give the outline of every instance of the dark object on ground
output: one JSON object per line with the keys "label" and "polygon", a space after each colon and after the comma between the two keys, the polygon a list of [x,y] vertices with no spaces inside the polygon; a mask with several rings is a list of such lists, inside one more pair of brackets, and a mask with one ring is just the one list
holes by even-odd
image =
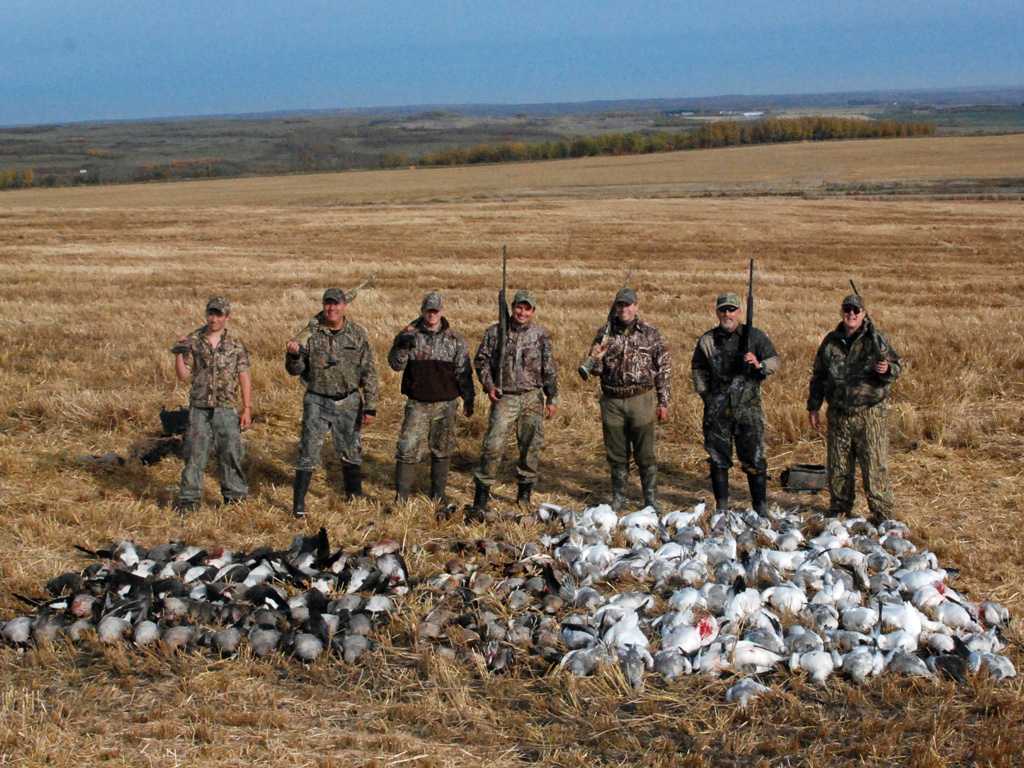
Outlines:
{"label": "dark object on ground", "polygon": [[826,489],[827,483],[826,466],[817,464],[797,464],[787,467],[780,475],[780,485],[789,492],[804,492],[817,493]]}
{"label": "dark object on ground", "polygon": [[119,467],[125,465],[125,458],[111,451],[109,451],[102,455],[85,455],[77,457],[78,463],[93,465],[100,467]]}
{"label": "dark object on ground", "polygon": [[183,435],[187,429],[189,422],[189,412],[187,408],[180,406],[177,410],[170,411],[163,407],[160,413],[160,419],[164,436],[178,435]]}
{"label": "dark object on ground", "polygon": [[171,437],[145,438],[135,442],[131,447],[130,456],[139,460],[144,465],[151,465],[159,462],[169,456],[176,456],[181,458],[183,454],[183,442],[181,438],[176,436]]}

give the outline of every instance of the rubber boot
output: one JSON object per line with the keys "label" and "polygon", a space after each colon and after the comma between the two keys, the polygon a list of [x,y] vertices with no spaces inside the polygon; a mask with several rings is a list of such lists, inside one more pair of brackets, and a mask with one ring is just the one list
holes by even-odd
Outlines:
{"label": "rubber boot", "polygon": [[347,463],[343,462],[342,466],[343,480],[345,492],[348,498],[361,498],[363,494],[362,491],[362,480],[361,465]]}
{"label": "rubber boot", "polygon": [[395,479],[395,483],[396,501],[400,501],[404,502],[408,501],[415,475],[415,465],[403,462],[396,462]]}
{"label": "rubber boot", "polygon": [[486,521],[488,515],[488,504],[490,496],[490,488],[482,484],[478,481],[475,481],[474,501],[468,508],[465,513],[465,522],[467,525]]}
{"label": "rubber boot", "polygon": [[432,458],[430,474],[431,478],[430,497],[441,504],[447,503],[446,488],[450,464],[450,459],[446,458],[442,459]]}
{"label": "rubber boot", "polygon": [[711,483],[716,505],[716,511],[721,512],[728,511],[729,507],[729,490],[728,469],[712,467],[710,473]]}
{"label": "rubber boot", "polygon": [[305,503],[305,499],[310,483],[313,472],[310,470],[296,470],[293,485],[293,517],[300,518],[306,517]]}
{"label": "rubber boot", "polygon": [[628,481],[628,464],[610,464],[610,472],[612,493],[611,506],[613,510],[617,512],[623,509],[626,505],[626,489]]}
{"label": "rubber boot", "polygon": [[657,514],[661,515],[662,509],[657,500],[657,465],[648,465],[639,467],[639,472],[644,499],[645,506],[651,507]]}
{"label": "rubber boot", "polygon": [[534,483],[524,482],[519,482],[518,487],[517,504],[521,506],[528,507],[531,505],[531,499]]}
{"label": "rubber boot", "polygon": [[768,507],[767,498],[767,473],[748,474],[748,483],[750,491],[752,507],[755,512],[762,516],[767,516]]}

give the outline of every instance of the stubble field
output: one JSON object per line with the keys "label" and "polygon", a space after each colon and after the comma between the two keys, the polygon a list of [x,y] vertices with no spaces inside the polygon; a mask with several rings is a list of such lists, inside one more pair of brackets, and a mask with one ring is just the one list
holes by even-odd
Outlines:
{"label": "stubble field", "polygon": [[[286,548],[294,535],[326,527],[334,544],[353,549],[386,537],[402,542],[411,570],[421,578],[441,572],[459,540],[489,537],[518,545],[538,539],[543,528],[507,521],[467,526],[458,518],[439,523],[425,497],[388,512],[403,399],[385,357],[394,333],[415,317],[424,291],[441,290],[450,320],[474,349],[495,314],[502,245],[509,246],[509,287],[531,286],[540,296],[536,320],[550,329],[560,367],[560,411],[549,425],[535,500],[579,508],[607,498],[595,383],[583,384],[574,372],[630,264],[644,317],[661,327],[674,360],[670,419],[658,431],[662,491],[668,508],[689,508],[709,495],[700,431],[700,403],[689,384],[689,360],[697,335],[713,325],[716,292],[744,293],[748,258],[756,259],[757,324],[773,338],[785,368],[765,386],[768,454],[773,480],[788,463],[824,460],[824,442],[806,427],[805,397],[812,358],[853,278],[907,366],[891,397],[891,470],[900,516],[945,567],[960,568],[957,589],[1022,611],[1024,394],[1022,334],[1013,319],[1024,291],[1024,227],[1020,200],[852,199],[756,196],[819,189],[823,181],[875,184],[1024,177],[1020,137],[773,147],[478,169],[391,172],[4,194],[0,201],[0,317],[4,329],[0,360],[0,619],[28,611],[13,595],[39,596],[48,578],[91,562],[75,550],[125,538],[149,547],[176,539],[250,550],[262,544]],[[886,676],[859,688],[836,679],[821,689],[787,673],[777,677],[775,697],[745,711],[725,702],[726,681],[689,677],[631,692],[614,671],[578,680],[527,659],[502,676],[440,657],[412,631],[438,597],[425,584],[402,600],[378,650],[353,666],[322,658],[308,668],[282,657],[262,660],[84,645],[1,650],[0,760],[29,765],[524,765],[906,765],[919,766],[1016,765],[1024,746],[1021,677],[995,684],[972,678],[967,685]],[[216,293],[232,299],[232,326],[251,351],[255,423],[246,440],[251,498],[241,510],[221,510],[212,464],[202,511],[182,520],[169,507],[182,465],[178,459],[108,468],[80,462],[79,457],[113,451],[127,457],[135,440],[159,433],[158,410],[187,402],[187,388],[174,380],[170,349],[176,336],[201,325],[204,301]],[[314,476],[307,522],[289,516],[302,389],[283,369],[283,344],[316,312],[325,286],[353,287],[378,268],[381,276],[349,308],[350,317],[367,328],[383,382],[379,419],[364,431],[366,500],[343,501],[338,462],[329,459]],[[487,411],[481,395],[477,415],[461,420],[450,492],[467,504]],[[772,482],[770,500],[822,512],[828,498],[786,495]],[[510,469],[496,491],[498,509],[507,507],[516,492]],[[1013,625],[1007,654],[1019,668],[1021,631]],[[734,470],[733,498],[748,498]]]}

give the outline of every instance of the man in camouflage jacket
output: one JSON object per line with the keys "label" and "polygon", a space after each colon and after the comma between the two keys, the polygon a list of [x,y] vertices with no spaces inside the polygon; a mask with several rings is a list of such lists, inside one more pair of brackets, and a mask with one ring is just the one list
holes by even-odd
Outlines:
{"label": "man in camouflage jacket", "polygon": [[655,421],[664,422],[668,416],[668,404],[671,394],[670,380],[671,364],[668,351],[657,327],[638,319],[638,296],[632,289],[624,288],[617,293],[607,339],[603,328],[596,336],[590,354],[593,363],[592,374],[600,377],[602,392],[600,403],[605,449],[610,468],[613,510],[619,511],[626,503],[626,489],[630,457],[635,458],[639,471],[645,504],[660,511],[657,499],[657,469],[655,447]]}
{"label": "man in camouflage jacket", "polygon": [[362,495],[362,454],[361,428],[375,422],[379,387],[377,373],[365,328],[345,317],[348,301],[343,289],[330,288],[323,295],[323,311],[317,315],[317,323],[308,325],[301,335],[287,342],[285,365],[289,374],[300,376],[307,386],[303,401],[302,431],[293,489],[293,514],[297,517],[306,516],[305,497],[314,471],[319,462],[323,443],[330,429],[335,450],[341,459],[344,487],[347,495],[354,498]]}
{"label": "man in camouflage jacket", "polygon": [[396,335],[388,357],[389,364],[393,370],[403,372],[401,391],[408,398],[396,451],[396,468],[395,483],[397,500],[406,501],[410,494],[416,465],[426,459],[422,444],[426,441],[431,458],[431,498],[442,502],[446,500],[445,494],[451,455],[456,447],[454,427],[457,409],[456,397],[462,397],[464,417],[473,415],[475,394],[467,345],[464,339],[452,329],[444,315],[444,304],[440,294],[432,292],[425,295],[421,305],[421,316]]}
{"label": "man in camouflage jacket", "polygon": [[[495,482],[498,469],[511,431],[515,428],[519,456],[516,467],[518,486],[517,504],[529,505],[538,474],[540,452],[544,438],[543,421],[554,417],[557,411],[557,372],[548,330],[532,322],[536,306],[536,295],[530,290],[520,290],[515,294],[508,326],[508,338],[504,358],[499,361],[499,324],[495,323],[487,329],[474,359],[474,366],[483,389],[491,403],[489,425],[484,440],[480,467],[475,475],[476,492],[472,509],[478,516],[486,511],[491,487]],[[495,377],[501,364],[501,387]]]}
{"label": "man in camouflage jacket", "polygon": [[761,405],[760,389],[762,381],[779,370],[781,361],[771,341],[762,330],[740,323],[740,302],[736,293],[723,293],[716,298],[716,313],[720,325],[699,337],[691,362],[692,378],[695,390],[704,402],[703,426],[704,444],[708,457],[712,487],[719,512],[729,508],[729,470],[732,465],[733,443],[742,469],[747,476],[753,509],[761,515],[767,514],[767,466],[763,442],[765,425]]}
{"label": "man in camouflage jacket", "polygon": [[827,402],[827,465],[831,515],[850,515],[854,504],[856,464],[860,464],[863,484],[869,508],[876,522],[894,516],[894,503],[888,475],[888,435],[886,405],[890,384],[898,378],[902,370],[901,360],[884,335],[879,332],[867,315],[863,298],[857,293],[843,299],[840,324],[824,338],[817,352],[810,383],[807,407],[812,428],[821,431],[820,409],[823,402]]}
{"label": "man in camouflage jacket", "polygon": [[[248,489],[242,466],[245,452],[240,433],[251,426],[251,384],[248,353],[242,340],[229,334],[227,327],[230,314],[230,304],[224,297],[216,296],[207,301],[205,325],[189,334],[180,336],[172,350],[175,355],[176,375],[180,381],[192,380],[189,396],[189,424],[184,437],[185,465],[181,478],[177,509],[182,513],[198,509],[204,488],[203,476],[211,450],[215,445],[220,473],[223,503],[237,503],[247,498]],[[239,389],[241,393],[242,412],[238,411]]]}

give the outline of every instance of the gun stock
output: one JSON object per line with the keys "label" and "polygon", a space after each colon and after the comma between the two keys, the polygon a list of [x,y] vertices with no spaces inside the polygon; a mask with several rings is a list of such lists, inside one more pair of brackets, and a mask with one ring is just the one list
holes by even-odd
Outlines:
{"label": "gun stock", "polygon": [[[610,336],[615,315],[615,302],[613,299],[607,318],[606,322],[602,329],[601,341],[601,345],[606,344]],[[589,378],[594,364],[594,359],[588,354],[586,360],[579,366],[578,373],[582,380],[586,382]],[[630,267],[623,285],[623,289],[628,288],[631,277],[635,269],[635,265]]]}
{"label": "gun stock", "polygon": [[370,284],[379,274],[379,270],[373,273],[370,277],[365,280],[353,289],[345,293],[346,303],[350,303],[354,301],[361,289]]}

